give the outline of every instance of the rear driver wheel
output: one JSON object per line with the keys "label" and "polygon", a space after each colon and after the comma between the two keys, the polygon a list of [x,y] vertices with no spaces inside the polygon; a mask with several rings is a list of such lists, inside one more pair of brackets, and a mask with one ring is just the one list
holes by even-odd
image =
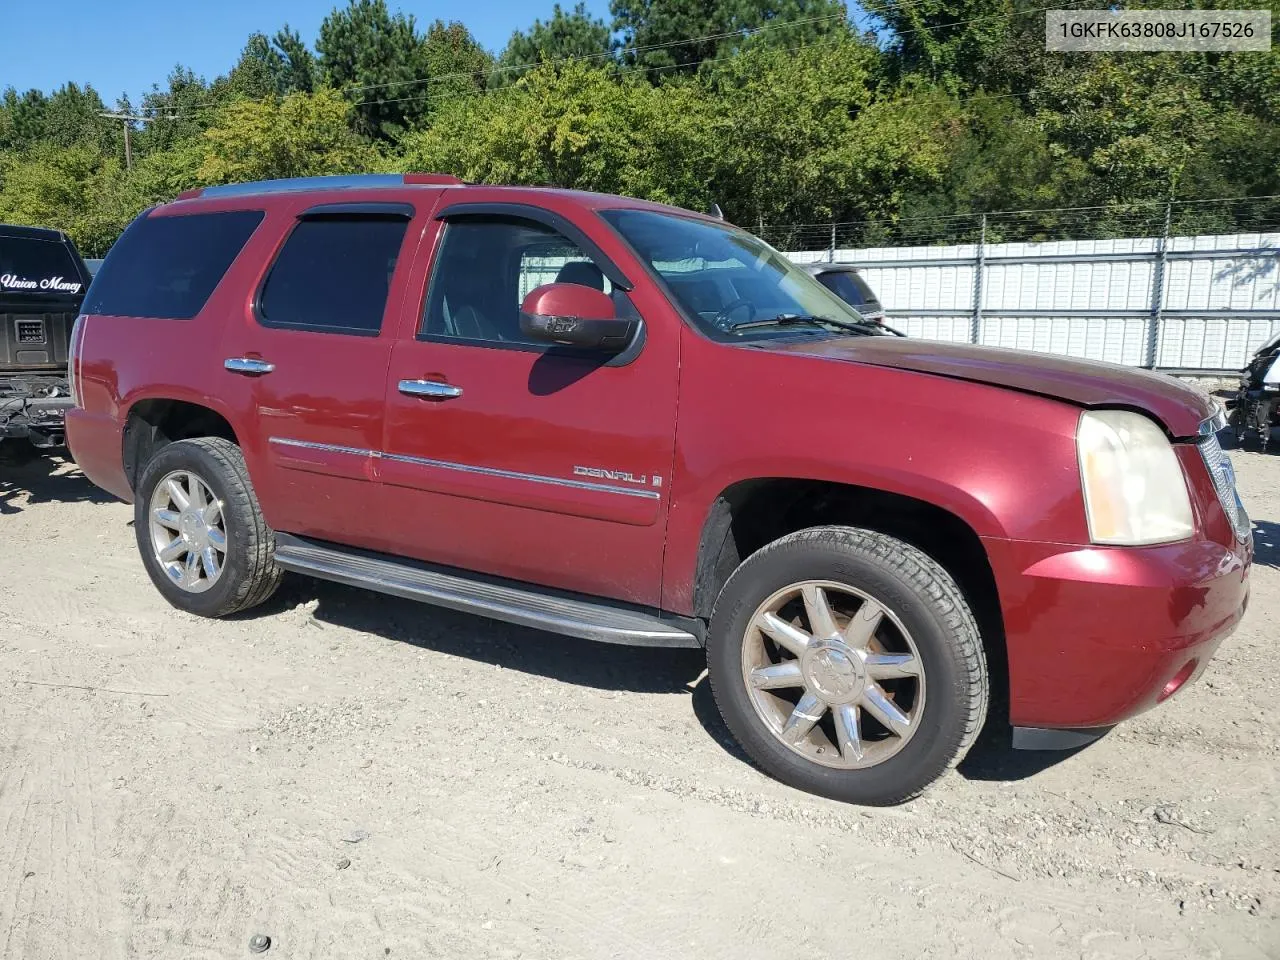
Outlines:
{"label": "rear driver wheel", "polygon": [[259,604],[276,592],[283,574],[274,561],[274,535],[262,516],[241,451],[235,444],[222,438],[206,437],[174,442],[163,447],[147,465],[135,491],[135,534],[145,567],[157,589],[175,607],[201,616],[222,617]]}
{"label": "rear driver wheel", "polygon": [[749,557],[730,578],[716,604],[708,640],[709,676],[723,719],[753,760],[777,779],[809,792],[849,802],[877,805],[899,803],[918,794],[964,756],[985,719],[988,691],[985,657],[975,620],[955,582],[940,565],[916,548],[883,534],[847,527],[819,527],[786,536]]}

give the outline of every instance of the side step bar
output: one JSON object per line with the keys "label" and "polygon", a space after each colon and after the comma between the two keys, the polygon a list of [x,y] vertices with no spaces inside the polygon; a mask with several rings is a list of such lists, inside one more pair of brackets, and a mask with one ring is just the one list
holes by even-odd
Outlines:
{"label": "side step bar", "polygon": [[287,534],[276,534],[276,563],[290,571],[565,635],[618,644],[657,647],[701,647],[696,635],[647,612],[592,599],[580,599],[542,592],[528,586],[475,578],[460,571],[448,572],[417,562],[321,543]]}

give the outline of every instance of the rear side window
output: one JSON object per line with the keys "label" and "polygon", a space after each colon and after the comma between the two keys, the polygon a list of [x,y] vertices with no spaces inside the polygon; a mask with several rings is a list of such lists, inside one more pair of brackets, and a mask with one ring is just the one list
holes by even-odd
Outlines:
{"label": "rear side window", "polygon": [[191,319],[201,310],[265,214],[260,211],[234,211],[173,216],[149,216],[134,221],[112,248],[90,287],[83,309],[88,314],[178,319]]}
{"label": "rear side window", "polygon": [[73,296],[85,292],[80,270],[67,246],[59,241],[0,235],[0,293]]}
{"label": "rear side window", "polygon": [[258,301],[259,320],[265,325],[372,336],[380,331],[391,281],[408,224],[402,217],[342,217],[304,219],[299,222],[287,239],[267,277]]}

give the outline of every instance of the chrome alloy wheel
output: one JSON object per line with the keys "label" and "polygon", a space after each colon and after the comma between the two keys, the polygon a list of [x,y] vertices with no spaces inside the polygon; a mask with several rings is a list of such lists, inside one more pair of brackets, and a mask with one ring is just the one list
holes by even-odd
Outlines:
{"label": "chrome alloy wheel", "polygon": [[188,593],[202,593],[211,588],[221,576],[226,561],[227,539],[221,503],[202,479],[190,471],[174,471],[164,476],[154,489],[148,509],[150,538],[156,560],[173,583]]}
{"label": "chrome alloy wheel", "polygon": [[742,647],[742,678],[755,711],[775,737],[791,750],[816,763],[842,770],[872,767],[899,753],[919,726],[925,700],[925,677],[917,646],[899,619],[875,599],[854,587],[828,581],[802,581],[778,591],[763,602],[750,620]]}

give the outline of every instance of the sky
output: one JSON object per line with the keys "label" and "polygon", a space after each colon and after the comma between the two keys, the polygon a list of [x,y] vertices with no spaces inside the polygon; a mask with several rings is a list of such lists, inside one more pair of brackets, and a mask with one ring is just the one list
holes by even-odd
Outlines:
{"label": "sky", "polygon": [[[154,82],[162,85],[175,64],[183,64],[210,80],[232,68],[249,34],[257,30],[271,35],[287,22],[312,46],[320,25],[337,0],[39,0],[0,0],[0,90],[10,86],[23,90],[34,87],[49,92],[68,81],[92,85],[110,107],[126,92],[135,105]],[[550,16],[553,0],[388,0],[388,7],[416,16],[420,30],[436,18],[462,21],[483,45],[494,51],[502,49],[513,31]],[[609,22],[608,0],[587,0],[587,10]],[[561,5],[571,9],[574,0],[561,0]]]}

